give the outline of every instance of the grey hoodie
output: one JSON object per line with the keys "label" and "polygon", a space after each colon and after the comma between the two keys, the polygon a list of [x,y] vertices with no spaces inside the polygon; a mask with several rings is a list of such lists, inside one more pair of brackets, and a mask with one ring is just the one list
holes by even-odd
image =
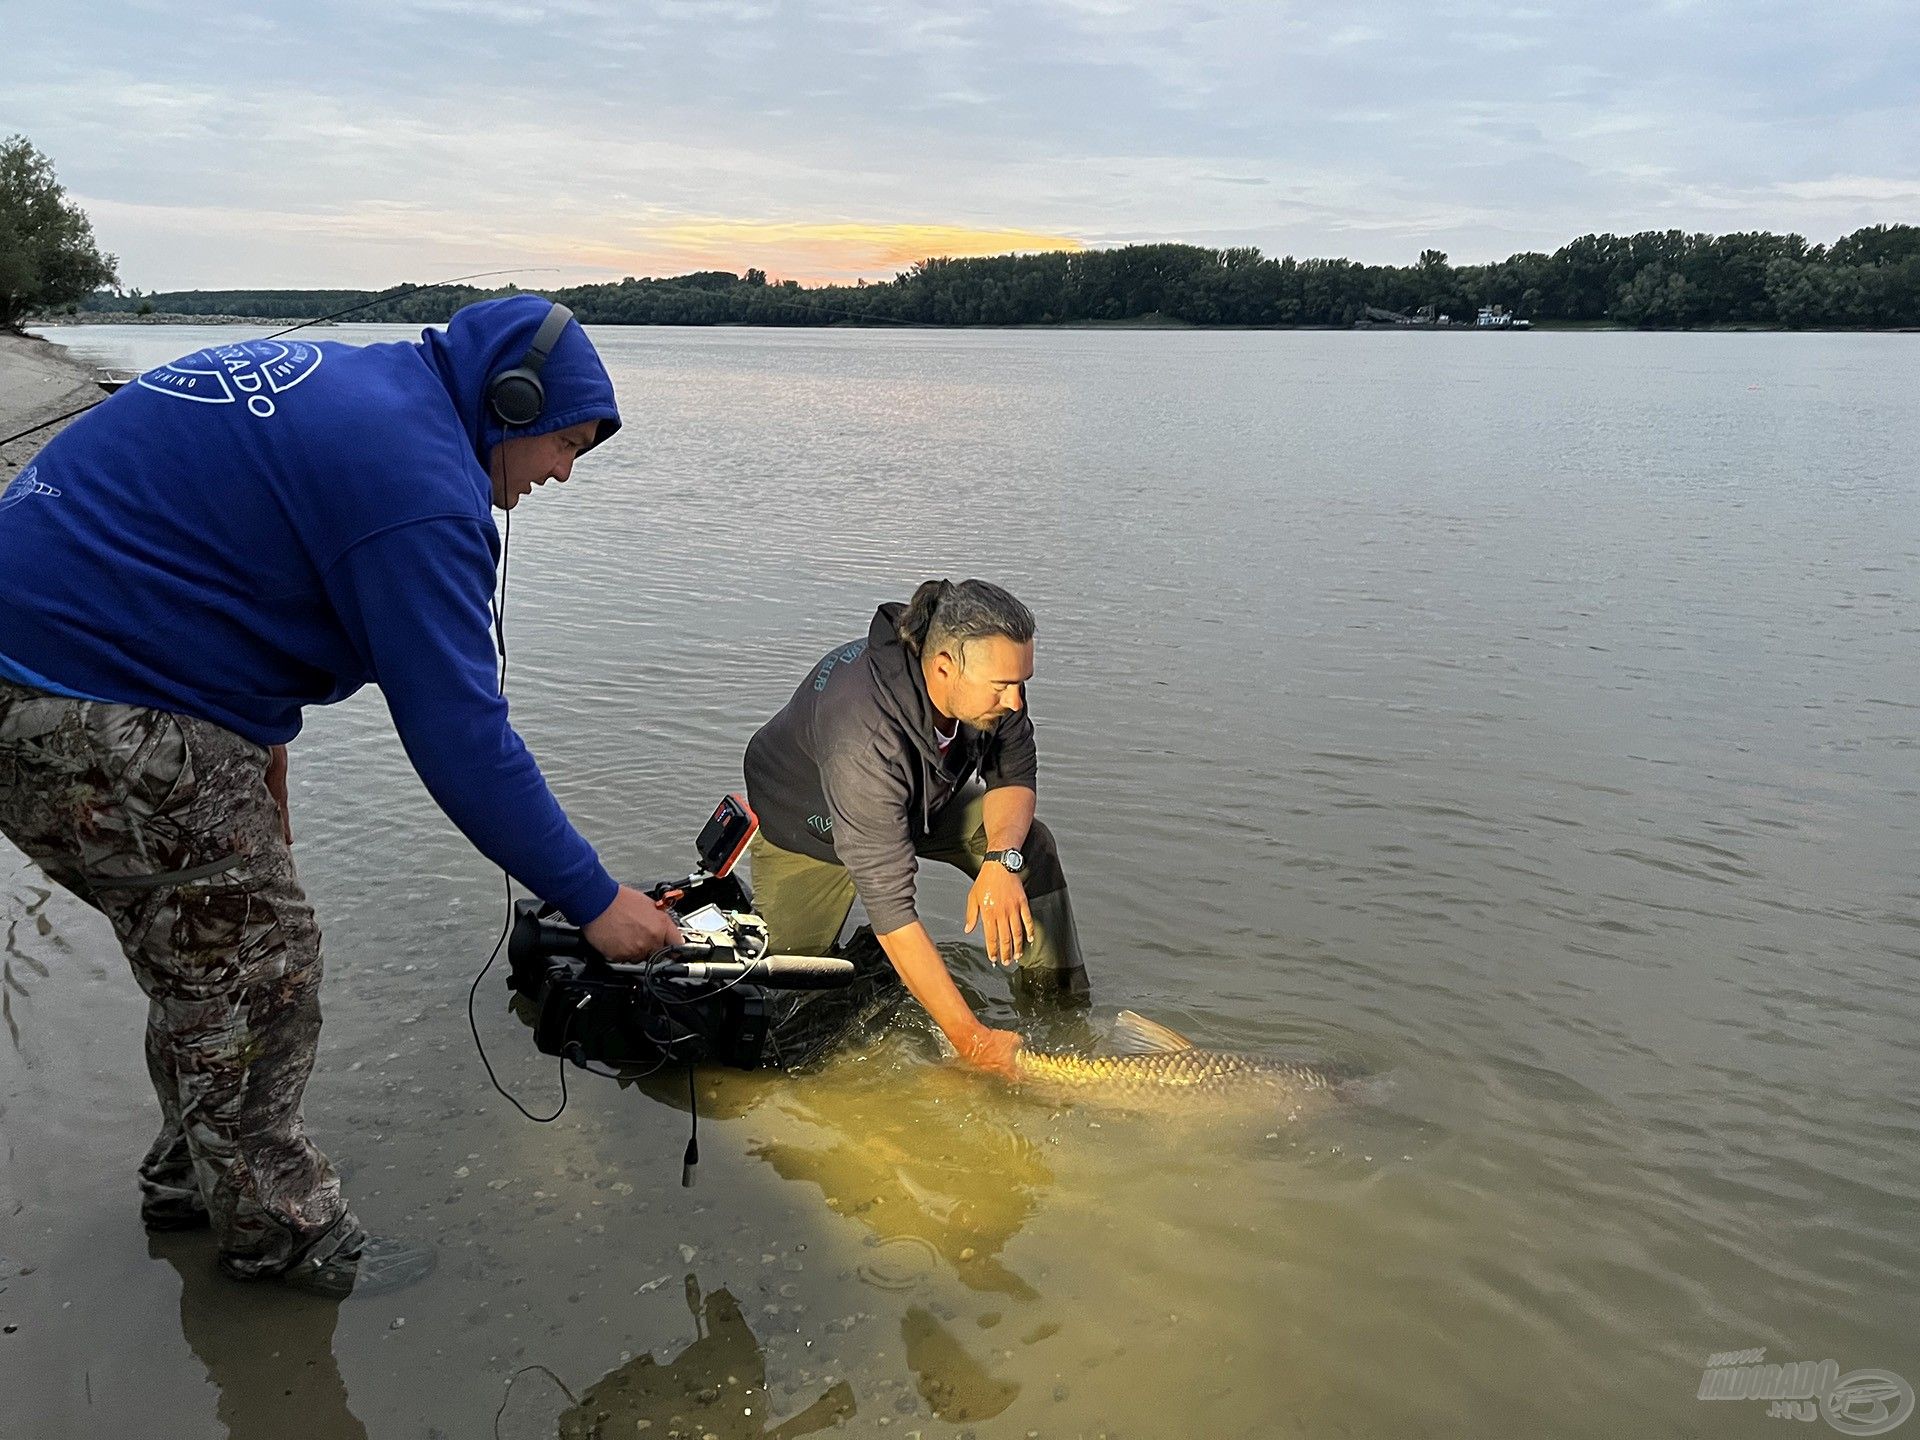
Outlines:
{"label": "grey hoodie", "polygon": [[878,607],[867,638],[830,651],[800,685],[789,702],[749,742],[744,765],[749,798],[766,838],[780,848],[847,867],[876,933],[887,934],[915,921],[916,844],[977,771],[987,789],[1036,786],[1037,762],[1031,719],[1024,708],[983,732],[964,725],[942,760],[921,664],[900,642],[896,628],[905,606],[893,602]]}

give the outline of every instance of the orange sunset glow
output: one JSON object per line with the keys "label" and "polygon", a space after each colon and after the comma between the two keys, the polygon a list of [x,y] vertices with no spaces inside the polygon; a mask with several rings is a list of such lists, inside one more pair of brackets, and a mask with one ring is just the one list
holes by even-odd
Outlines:
{"label": "orange sunset glow", "polygon": [[928,257],[960,257],[1086,249],[1084,242],[1072,237],[1018,229],[976,229],[953,225],[775,221],[712,218],[678,221],[632,228],[626,242],[576,246],[570,258],[597,268],[632,275],[666,276],[705,269],[761,269],[775,280],[792,279],[808,285],[886,279]]}

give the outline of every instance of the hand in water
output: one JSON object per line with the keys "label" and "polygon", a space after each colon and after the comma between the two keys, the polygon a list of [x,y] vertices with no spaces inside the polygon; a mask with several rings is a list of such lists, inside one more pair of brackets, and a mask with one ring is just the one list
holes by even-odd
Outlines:
{"label": "hand in water", "polygon": [[1017,1072],[1016,1057],[1024,1042],[1016,1032],[981,1027],[956,1045],[962,1060],[971,1066],[1012,1078]]}
{"label": "hand in water", "polygon": [[682,942],[681,933],[663,910],[644,894],[622,884],[610,906],[598,917],[581,929],[589,944],[608,960],[627,962],[644,960],[660,949]]}

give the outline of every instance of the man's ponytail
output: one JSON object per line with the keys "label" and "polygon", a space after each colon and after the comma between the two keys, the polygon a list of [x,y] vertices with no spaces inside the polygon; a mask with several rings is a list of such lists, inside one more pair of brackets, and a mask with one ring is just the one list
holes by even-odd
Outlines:
{"label": "man's ponytail", "polygon": [[897,632],[902,643],[909,653],[917,656],[922,653],[941,601],[951,588],[950,582],[943,579],[923,582],[915,591],[898,623]]}
{"label": "man's ponytail", "polygon": [[950,652],[963,663],[964,647],[973,640],[1001,635],[1021,644],[1034,639],[1035,621],[1028,608],[1003,588],[975,578],[956,583],[945,580],[930,580],[918,586],[897,624],[898,637],[909,654],[922,657],[928,650],[958,646]]}

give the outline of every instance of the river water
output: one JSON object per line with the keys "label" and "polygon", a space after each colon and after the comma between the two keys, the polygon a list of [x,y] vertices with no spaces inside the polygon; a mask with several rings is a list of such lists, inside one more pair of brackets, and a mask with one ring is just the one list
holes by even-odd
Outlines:
{"label": "river water", "polygon": [[[703,1072],[699,1183],[680,1188],[685,1099],[579,1077],[556,1124],[526,1122],[489,1088],[466,1029],[465,991],[500,929],[501,884],[425,798],[372,692],[311,720],[293,750],[297,856],[328,933],[327,1033],[306,1111],[368,1223],[437,1242],[441,1269],[416,1289],[334,1307],[219,1280],[205,1238],[148,1242],[137,1222],[131,1171],[156,1121],[138,1050],[143,1006],[101,922],[10,855],[0,861],[6,1034],[0,1037],[0,1319],[0,1435],[499,1436],[1084,1436],[1770,1435],[1767,1401],[1696,1399],[1710,1355],[1744,1349],[1920,1380],[1920,879],[1920,501],[1920,348],[1896,336],[631,330],[597,332],[627,414],[624,435],[515,513],[509,623],[513,712],[567,807],[617,871],[643,881],[680,873],[749,736],[819,654],[932,574],[999,580],[1037,612],[1041,812],[1062,840],[1103,1016],[1129,1006],[1216,1047],[1347,1057],[1389,1077],[1364,1103],[1300,1118],[1152,1118],[1046,1106],[939,1063],[910,1026],[801,1081]],[[481,989],[480,1030],[500,1075],[536,1111],[557,1100],[556,1071],[505,1009],[498,968]],[[55,333],[95,359],[137,367],[237,336],[233,330],[86,328]],[[962,882],[923,876],[924,910],[991,1016],[1009,1018],[1004,987],[959,933]],[[400,327],[341,327],[329,339],[399,338]]]}

